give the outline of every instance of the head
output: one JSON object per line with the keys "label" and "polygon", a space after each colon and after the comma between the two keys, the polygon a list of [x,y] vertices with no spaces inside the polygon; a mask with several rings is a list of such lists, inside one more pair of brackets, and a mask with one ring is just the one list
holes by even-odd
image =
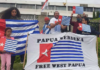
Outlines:
{"label": "head", "polygon": [[77,18],[81,18],[81,15],[79,14],[78,13]]}
{"label": "head", "polygon": [[6,28],[5,31],[5,36],[10,36],[12,32],[12,29],[10,28]]}
{"label": "head", "polygon": [[85,24],[89,24],[89,21],[87,17],[83,17],[82,19],[82,23]]}
{"label": "head", "polygon": [[87,17],[85,13],[83,13],[83,17]]}
{"label": "head", "polygon": [[59,12],[57,11],[54,12],[54,16],[57,20],[59,17]]}
{"label": "head", "polygon": [[8,9],[3,13],[2,18],[3,19],[10,19],[10,17],[19,17],[20,18],[21,17],[20,14],[19,10],[15,7],[12,7]]}
{"label": "head", "polygon": [[82,21],[81,16],[79,13],[77,16],[77,22],[81,22]]}
{"label": "head", "polygon": [[44,17],[46,18],[44,20],[46,24],[48,24],[50,20],[48,17]]}

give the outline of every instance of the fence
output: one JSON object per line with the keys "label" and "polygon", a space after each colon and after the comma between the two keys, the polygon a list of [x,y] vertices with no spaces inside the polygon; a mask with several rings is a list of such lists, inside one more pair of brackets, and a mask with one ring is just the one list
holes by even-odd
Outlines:
{"label": "fence", "polygon": [[100,23],[98,22],[91,22],[89,23],[96,31],[100,32]]}

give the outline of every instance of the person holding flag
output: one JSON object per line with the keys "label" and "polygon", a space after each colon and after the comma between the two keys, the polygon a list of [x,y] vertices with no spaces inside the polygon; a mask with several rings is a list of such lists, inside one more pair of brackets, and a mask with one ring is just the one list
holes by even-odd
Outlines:
{"label": "person holding flag", "polygon": [[59,19],[59,12],[57,11],[54,12],[54,16],[50,21],[50,25],[51,29],[50,33],[52,34],[61,33],[61,29],[66,29],[67,25],[64,25],[60,23],[62,19]]}
{"label": "person holding flag", "polygon": [[[5,70],[5,65],[5,63],[7,68],[6,69],[9,70],[10,70],[11,60],[11,53],[4,51],[2,51],[1,58],[1,70]],[[10,39],[14,40],[14,37],[11,37],[12,29],[10,28],[6,28],[5,31],[5,36],[1,37],[2,38]]]}
{"label": "person holding flag", "polygon": [[44,34],[49,34],[51,29],[50,24],[49,25],[50,19],[47,17],[44,18],[45,23],[41,32],[39,33]]}
{"label": "person holding flag", "polygon": [[82,25],[80,22],[79,25],[77,28],[77,32],[76,30],[77,34],[88,35],[99,35],[100,38],[100,33],[95,30],[94,28],[89,25],[89,21],[87,17],[83,17],[82,20]]}
{"label": "person holding flag", "polygon": [[[1,18],[4,19],[19,20],[22,20],[20,12],[16,7],[12,7],[10,8],[5,11],[4,12]],[[15,59],[15,55],[12,55],[11,58],[11,70],[13,70],[13,66]],[[4,32],[5,28],[1,28],[0,30],[2,30],[2,32],[0,32],[0,36],[4,36]],[[21,61],[22,62],[23,62],[24,56],[24,54],[20,55],[21,58],[22,56]]]}
{"label": "person holding flag", "polygon": [[71,15],[71,18],[70,23],[73,27],[73,33],[76,33],[77,28],[79,24],[80,22],[81,24],[81,15],[78,14],[77,17],[77,22],[73,22],[72,20],[73,16],[73,12]]}

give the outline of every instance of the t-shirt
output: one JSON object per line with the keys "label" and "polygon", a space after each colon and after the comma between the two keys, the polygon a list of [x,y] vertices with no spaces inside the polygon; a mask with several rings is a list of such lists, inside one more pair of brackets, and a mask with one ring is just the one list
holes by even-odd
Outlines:
{"label": "t-shirt", "polygon": [[[58,22],[58,18],[57,20],[54,16],[50,21],[50,24],[56,24],[54,23]],[[60,33],[62,32],[58,32],[54,30],[56,29],[52,28],[50,32],[50,34],[55,34]]]}

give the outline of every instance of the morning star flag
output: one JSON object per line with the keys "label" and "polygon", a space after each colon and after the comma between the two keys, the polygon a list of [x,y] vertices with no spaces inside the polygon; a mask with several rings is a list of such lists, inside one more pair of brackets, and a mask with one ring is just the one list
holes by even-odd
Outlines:
{"label": "morning star flag", "polygon": [[70,24],[70,20],[71,18],[67,16],[62,16],[60,15],[58,19],[58,20],[60,23],[60,24],[69,26]]}
{"label": "morning star flag", "polygon": [[15,53],[16,51],[17,46],[17,42],[18,41],[9,39],[3,38],[1,38],[0,41],[0,51],[3,51]]}
{"label": "morning star flag", "polygon": [[83,7],[75,6],[74,6],[73,7],[73,13],[79,14],[83,14],[83,10],[84,12]]}
{"label": "morning star flag", "polygon": [[48,8],[48,0],[46,0],[41,9],[42,9],[42,12],[47,6]]}
{"label": "morning star flag", "polygon": [[27,63],[24,69],[27,70],[64,70],[62,69],[66,70],[68,69],[69,70],[99,70],[98,64],[98,60],[96,52],[96,36],[90,35],[86,36],[88,35],[80,35],[69,32],[65,33],[51,35],[53,34],[33,34],[35,35],[31,34],[28,38],[28,42],[27,55]]}
{"label": "morning star flag", "polygon": [[90,25],[79,23],[80,30],[79,28],[80,31],[89,32],[90,33],[91,32],[91,28]]}
{"label": "morning star flag", "polygon": [[4,34],[5,28],[7,27],[11,27],[12,29],[12,35],[11,36],[15,38],[15,41],[16,39],[18,43],[17,46],[16,55],[24,54],[25,50],[25,46],[27,38],[27,34],[29,33],[29,34],[33,33],[31,34],[35,34],[39,33],[39,27],[37,23],[38,23],[38,20],[10,20],[0,19],[0,33],[2,37]]}

